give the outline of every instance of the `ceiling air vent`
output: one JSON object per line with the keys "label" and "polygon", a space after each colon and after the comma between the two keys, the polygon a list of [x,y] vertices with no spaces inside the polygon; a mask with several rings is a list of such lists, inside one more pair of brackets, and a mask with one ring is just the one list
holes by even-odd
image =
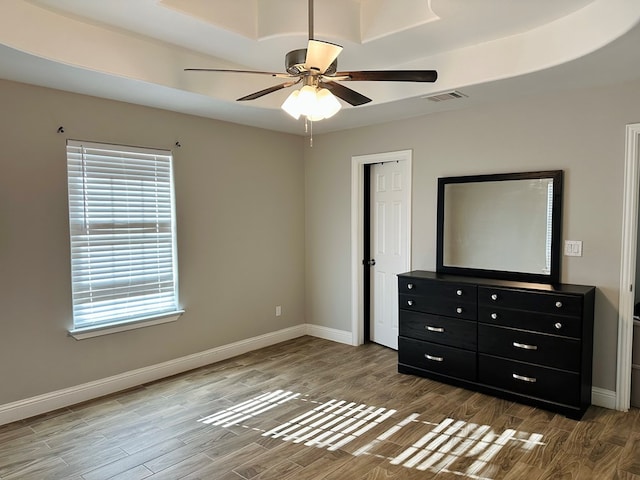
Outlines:
{"label": "ceiling air vent", "polygon": [[429,101],[438,102],[457,99],[463,98],[467,98],[468,96],[464,94],[459,91],[452,91],[430,96],[421,97]]}

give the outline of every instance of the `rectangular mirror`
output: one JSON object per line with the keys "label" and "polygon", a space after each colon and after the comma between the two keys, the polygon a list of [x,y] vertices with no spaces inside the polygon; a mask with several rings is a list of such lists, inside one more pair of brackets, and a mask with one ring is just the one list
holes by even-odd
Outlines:
{"label": "rectangular mirror", "polygon": [[560,239],[563,171],[559,170],[549,171],[438,178],[437,272],[544,283],[558,283],[560,278]]}

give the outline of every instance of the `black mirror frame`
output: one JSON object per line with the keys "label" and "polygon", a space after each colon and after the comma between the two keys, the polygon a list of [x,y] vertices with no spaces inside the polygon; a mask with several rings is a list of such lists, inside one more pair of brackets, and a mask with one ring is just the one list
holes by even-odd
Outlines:
{"label": "black mirror frame", "polygon": [[[562,205],[563,193],[563,170],[558,170],[497,174],[450,177],[438,177],[436,268],[437,273],[453,274],[467,276],[549,284],[560,284],[561,250]],[[443,264],[444,244],[444,193],[446,184],[512,180],[542,179],[543,178],[551,178],[553,182],[552,226],[551,243],[551,262],[549,275],[530,273],[447,266]]]}

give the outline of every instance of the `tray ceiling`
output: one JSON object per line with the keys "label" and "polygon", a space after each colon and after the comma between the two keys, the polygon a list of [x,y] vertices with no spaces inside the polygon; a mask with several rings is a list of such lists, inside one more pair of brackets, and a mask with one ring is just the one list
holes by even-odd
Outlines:
{"label": "tray ceiling", "polygon": [[[339,70],[389,69],[437,69],[440,79],[434,84],[355,82],[348,85],[375,100],[362,107],[345,106],[336,117],[313,125],[316,133],[377,123],[541,91],[625,81],[640,77],[639,31],[640,2],[625,0],[570,0],[542,2],[538,0],[316,0],[315,5],[315,38],[343,45],[344,50],[339,59]],[[307,0],[6,0],[0,20],[0,78],[14,80],[293,133],[302,134],[301,122],[293,120],[278,108],[290,91],[284,90],[251,102],[236,103],[236,98],[281,82],[277,79],[253,75],[183,72],[184,67],[234,68],[283,72],[286,52],[307,46]],[[452,102],[427,102],[421,98],[457,89],[468,96]]]}

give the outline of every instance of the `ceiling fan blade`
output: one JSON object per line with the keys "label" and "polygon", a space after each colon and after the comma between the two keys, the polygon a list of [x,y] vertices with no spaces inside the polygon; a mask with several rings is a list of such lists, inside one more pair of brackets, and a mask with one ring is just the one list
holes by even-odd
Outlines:
{"label": "ceiling fan blade", "polygon": [[243,101],[254,100],[268,94],[294,85],[299,82],[299,80],[294,82],[287,82],[273,86],[268,88],[245,96],[237,99],[237,101]]}
{"label": "ceiling fan blade", "polygon": [[331,65],[336,59],[342,50],[341,46],[327,42],[315,40],[309,40],[307,50],[305,64],[306,70],[316,70],[323,74]]}
{"label": "ceiling fan blade", "polygon": [[433,70],[386,70],[382,71],[365,71],[343,72],[336,72],[335,77],[347,77],[340,80],[355,81],[387,81],[410,82],[435,82],[438,76],[437,71]]}
{"label": "ceiling fan blade", "polygon": [[324,87],[331,91],[331,93],[345,101],[353,106],[357,106],[362,105],[368,103],[372,101],[371,99],[347,87],[336,82],[330,81],[324,81],[319,84]]}
{"label": "ceiling fan blade", "polygon": [[267,75],[275,77],[284,78],[291,78],[297,76],[282,73],[274,72],[260,71],[246,70],[226,69],[204,68],[185,68],[184,71],[190,71],[213,72],[240,73],[256,74],[263,75]]}

